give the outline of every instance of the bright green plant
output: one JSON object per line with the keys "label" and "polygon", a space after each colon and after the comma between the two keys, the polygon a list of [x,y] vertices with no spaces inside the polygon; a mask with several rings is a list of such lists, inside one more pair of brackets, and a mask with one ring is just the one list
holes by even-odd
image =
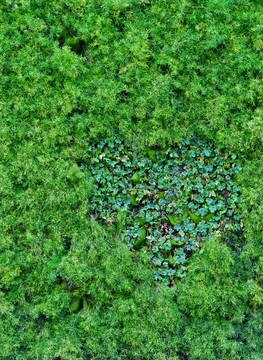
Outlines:
{"label": "bright green plant", "polygon": [[[6,360],[107,360],[258,360],[262,358],[263,332],[262,290],[263,286],[263,146],[262,118],[263,114],[262,49],[263,3],[258,0],[183,0],[100,0],[2,0],[0,4],[0,290],[0,358]],[[130,252],[121,239],[131,212],[119,209],[112,217],[115,222],[104,224],[104,231],[96,233],[89,215],[97,216],[90,206],[95,190],[79,166],[89,164],[90,156],[86,149],[91,140],[96,145],[103,139],[109,140],[116,131],[124,137],[126,145],[131,142],[132,153],[140,148],[154,164],[158,164],[155,154],[157,147],[165,150],[184,139],[196,136],[213,142],[215,152],[243,154],[242,169],[233,180],[240,189],[243,201],[228,224],[235,225],[234,215],[240,211],[243,226],[242,232],[222,231],[215,240],[202,243],[203,253],[193,250],[187,264],[187,274],[171,289],[154,280],[148,264],[140,255],[145,249]],[[185,216],[194,227],[215,221],[212,213],[200,221],[191,208],[190,214],[167,212],[166,226],[180,225]],[[140,184],[136,175],[132,184],[136,191],[130,197],[133,214],[147,197],[139,187],[145,180]],[[149,230],[144,214],[136,227],[143,238],[143,227]],[[77,311],[69,311],[77,297],[82,297]],[[148,223],[156,221],[153,211],[147,211]],[[166,201],[165,189],[159,192],[159,199]],[[131,169],[129,180],[137,170]]]}

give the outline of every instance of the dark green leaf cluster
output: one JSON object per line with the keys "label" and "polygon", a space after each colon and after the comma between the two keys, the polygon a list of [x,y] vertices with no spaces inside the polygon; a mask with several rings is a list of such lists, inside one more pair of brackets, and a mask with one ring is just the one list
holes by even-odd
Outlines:
{"label": "dark green leaf cluster", "polygon": [[197,139],[191,141],[185,140],[180,145],[157,151],[153,149],[143,153],[135,151],[117,136],[114,140],[104,140],[98,143],[91,143],[87,150],[88,164],[82,165],[88,181],[93,182],[94,190],[90,207],[90,212],[95,219],[108,226],[114,224],[123,240],[133,250],[140,250],[148,254],[148,258],[155,268],[155,279],[160,280],[167,285],[174,283],[175,278],[180,278],[184,276],[188,260],[193,251],[201,248],[205,239],[215,232],[222,233],[228,230],[239,231],[241,215],[237,210],[240,206],[239,188],[232,179],[241,169],[235,161],[236,153],[229,153],[224,155],[215,153],[211,145]]}

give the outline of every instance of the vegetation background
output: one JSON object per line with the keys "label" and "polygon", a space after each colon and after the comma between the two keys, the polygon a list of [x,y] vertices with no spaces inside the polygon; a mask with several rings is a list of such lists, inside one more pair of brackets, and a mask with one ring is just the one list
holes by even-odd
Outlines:
{"label": "vegetation background", "polygon": [[[263,360],[263,218],[263,155],[262,151],[263,131],[263,85],[262,81],[263,47],[263,3],[256,0],[186,0],[182,1],[162,0],[1,0],[0,5],[0,110],[0,288],[0,358],[17,360],[118,359],[193,360],[234,359]],[[188,269],[188,276],[180,283],[175,291],[154,282],[151,270],[139,259],[134,262],[128,249],[119,241],[112,238],[86,215],[92,193],[92,184],[88,184],[78,164],[85,160],[85,149],[89,140],[112,136],[116,130],[137,148],[170,144],[193,135],[211,140],[217,149],[235,150],[243,155],[243,168],[236,180],[242,191],[242,219],[244,230],[242,236],[215,238],[208,242],[202,255],[195,255]],[[88,293],[88,307],[74,314],[68,309],[73,298]]]}

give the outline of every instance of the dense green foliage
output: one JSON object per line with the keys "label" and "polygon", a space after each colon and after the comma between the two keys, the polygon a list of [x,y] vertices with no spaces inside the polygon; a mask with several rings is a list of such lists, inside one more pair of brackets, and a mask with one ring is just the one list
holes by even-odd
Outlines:
{"label": "dense green foliage", "polygon": [[175,278],[185,277],[186,264],[193,251],[202,250],[202,245],[206,238],[215,232],[220,233],[229,230],[241,230],[240,223],[241,214],[237,213],[237,209],[240,205],[239,189],[232,179],[241,169],[234,161],[237,157],[236,153],[221,155],[216,155],[210,145],[197,139],[183,141],[179,146],[157,151],[152,149],[144,153],[137,153],[117,137],[114,141],[102,140],[99,144],[93,143],[86,149],[90,159],[87,165],[82,167],[87,175],[88,182],[92,182],[94,189],[90,207],[92,216],[103,224],[111,226],[130,248],[148,254],[148,259],[155,268],[154,277],[167,285],[174,284]]}
{"label": "dense green foliage", "polygon": [[[0,358],[7,360],[121,359],[204,360],[218,359],[259,360],[263,358],[263,201],[263,127],[262,122],[263,6],[261,1],[237,0],[180,1],[164,0],[55,0],[2,0],[0,4],[0,227]],[[242,234],[222,234],[207,241],[202,254],[195,253],[189,262],[186,276],[172,289],[154,281],[148,262],[130,252],[120,236],[113,237],[111,230],[98,224],[91,218],[94,187],[80,167],[89,162],[89,156],[86,152],[89,142],[111,139],[116,131],[137,150],[144,151],[155,146],[168,147],[194,135],[212,142],[216,151],[242,153],[242,170],[235,179],[243,200],[240,209],[243,226]],[[80,298],[80,307],[74,305]]]}

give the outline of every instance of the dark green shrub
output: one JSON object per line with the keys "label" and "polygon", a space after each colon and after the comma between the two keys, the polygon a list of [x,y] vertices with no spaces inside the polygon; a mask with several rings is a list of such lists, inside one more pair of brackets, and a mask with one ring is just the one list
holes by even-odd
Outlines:
{"label": "dark green shrub", "polygon": [[202,248],[203,243],[213,232],[222,233],[230,230],[235,231],[240,230],[240,220],[241,216],[237,209],[240,205],[239,188],[233,181],[233,177],[242,169],[235,164],[236,154],[216,154],[210,145],[197,139],[190,141],[186,140],[176,147],[157,151],[153,149],[143,153],[137,153],[118,138],[111,141],[104,140],[97,144],[93,142],[87,149],[89,160],[88,164],[82,166],[89,182],[93,182],[94,188],[90,208],[93,217],[97,220],[113,229],[132,250],[140,250],[143,254],[148,253],[148,258],[155,268],[154,277],[167,285],[174,284],[176,278],[184,277],[188,261],[192,252]]}

